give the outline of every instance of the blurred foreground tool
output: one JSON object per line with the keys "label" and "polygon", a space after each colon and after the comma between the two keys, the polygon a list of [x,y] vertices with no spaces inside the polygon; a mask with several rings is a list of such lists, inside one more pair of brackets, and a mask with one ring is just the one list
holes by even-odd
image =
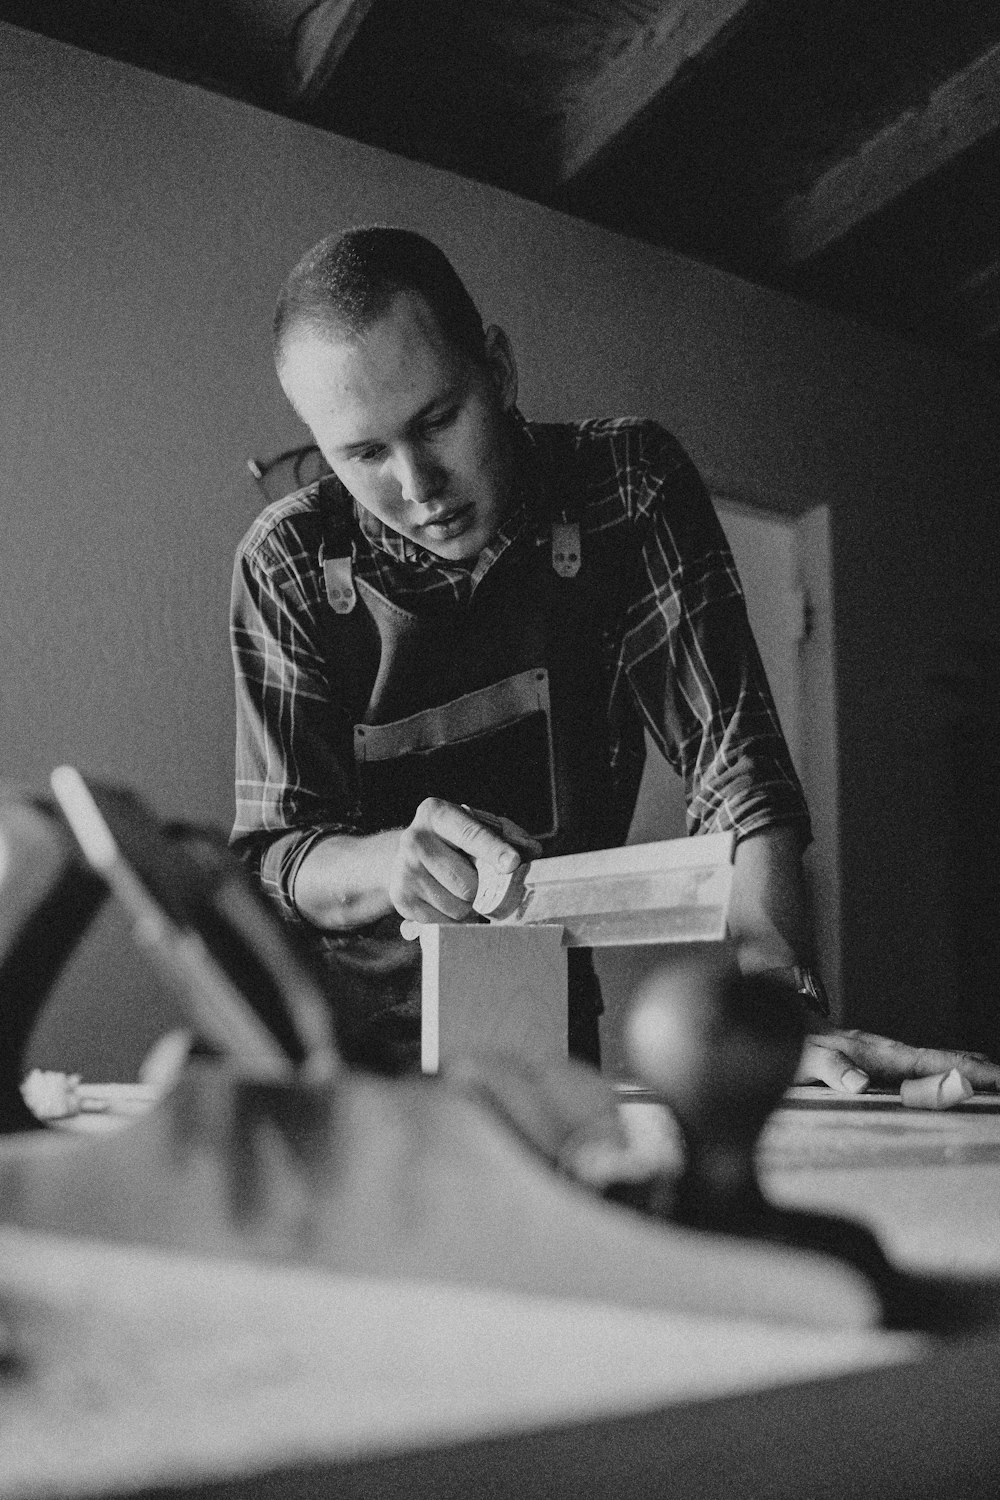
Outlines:
{"label": "blurred foreground tool", "polygon": [[38,1127],[20,1092],[27,1045],[53,985],[112,887],[132,916],[134,936],[173,984],[201,1040],[239,1055],[244,1072],[317,1081],[332,1077],[339,1065],[329,1005],[319,975],[219,835],[190,826],[162,828],[140,801],[127,791],[87,783],[69,769],[56,779],[85,814],[78,826],[95,857],[91,862],[48,796],[0,786],[0,1133]]}
{"label": "blurred foreground tool", "polygon": [[[241,871],[231,860],[212,856],[212,845],[201,847],[199,859],[170,844],[137,799],[118,791],[88,784],[75,768],[63,766],[52,772],[52,788],[61,811],[90,867],[104,880],[132,918],[134,934],[173,987],[199,1035],[230,1057],[243,1076],[274,1080],[291,1078],[297,1069],[307,1081],[321,1081],[335,1072],[336,1056],[325,997],[285,943],[274,944],[274,927],[261,920],[261,904],[250,897]],[[253,972],[233,971],[226,954],[257,960]]]}
{"label": "blurred foreground tool", "polygon": [[[887,1274],[876,1253],[867,1259],[764,1203],[750,1163],[752,1142],[783,1085],[795,1048],[765,1010],[745,1016],[743,991],[728,989],[716,943],[696,944],[703,960],[675,985],[694,1038],[673,1101],[692,1159],[680,1180],[653,1183],[641,1214],[606,1197],[614,1181],[580,1182],[574,1168],[582,1141],[591,1160],[611,1116],[608,1087],[593,1070],[561,1062],[533,1068],[486,1054],[474,1064],[487,1088],[463,1080],[379,1079],[344,1069],[314,1010],[322,998],[273,912],[223,855],[197,837],[168,838],[134,798],[102,788],[89,788],[113,844],[96,858],[104,872],[120,859],[177,929],[192,931],[289,1060],[277,1078],[260,1075],[240,1045],[216,1058],[194,1057],[151,1112],[111,1136],[12,1137],[0,1145],[0,1222],[32,1229],[189,1251],[231,1261],[267,1260],[329,1273],[465,1285],[639,1307],[843,1328],[899,1323],[955,1329],[974,1306],[981,1321],[998,1319],[996,1284],[953,1290]],[[633,1040],[636,1069],[652,1087],[670,1090],[662,1025],[642,1037],[640,1002]],[[745,1121],[727,1165],[722,1117],[729,1111]],[[306,1064],[326,1056],[326,1076]],[[270,947],[253,946],[259,928]]]}

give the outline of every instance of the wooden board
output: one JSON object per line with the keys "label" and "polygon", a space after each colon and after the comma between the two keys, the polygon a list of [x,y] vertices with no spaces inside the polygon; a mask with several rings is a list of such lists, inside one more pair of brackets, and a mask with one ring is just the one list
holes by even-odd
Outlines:
{"label": "wooden board", "polygon": [[[813,1109],[806,1107],[800,1099],[775,1111],[764,1130],[757,1151],[761,1182],[768,1197],[785,1207],[827,1212],[861,1222],[875,1231],[894,1264],[918,1274],[982,1277],[1000,1284],[1000,1115],[993,1110],[918,1111],[900,1107],[897,1099],[879,1106],[875,1095],[867,1109],[828,1109],[825,1091],[810,1090],[819,1096]],[[670,1112],[650,1094],[628,1089],[620,1094],[620,1108],[633,1149],[644,1161],[677,1171],[683,1158],[682,1142]]]}
{"label": "wooden board", "polygon": [[[863,1112],[896,1112],[903,1110],[908,1116],[913,1111],[903,1105],[898,1089],[893,1091],[870,1089],[861,1094],[845,1093],[819,1085],[801,1085],[790,1088],[784,1096],[783,1108],[795,1108]],[[975,1093],[949,1106],[948,1113],[1000,1114],[1000,1093]]]}
{"label": "wooden board", "polygon": [[5,1229],[0,1231],[0,1301],[16,1330],[16,1366],[0,1378],[0,1496],[5,1500],[70,1500],[110,1495],[260,1500],[397,1500],[445,1500],[487,1495],[492,1500],[580,1500],[580,1496],[730,1500],[735,1491],[774,1500],[931,1500],[937,1495],[993,1500],[1000,1486],[1000,1345],[995,1334],[939,1342],[910,1335],[802,1330],[580,1303],[233,1263]]}
{"label": "wooden board", "polygon": [[541,925],[511,930],[489,925],[424,925],[420,938],[422,953],[422,1071],[432,1074],[449,1061],[486,1052],[508,1052],[536,1061],[567,1058],[567,960],[561,925]]}
{"label": "wooden board", "polygon": [[863,1219],[878,1235],[895,1265],[920,1273],[989,1278],[1000,1284],[1000,1114],[958,1108],[945,1112],[895,1107],[880,1111],[835,1113],[823,1110],[783,1109],[773,1117],[761,1142],[761,1176],[771,1198],[784,1205]]}
{"label": "wooden board", "polygon": [[606,946],[723,940],[726,929],[732,882],[733,835],[720,833],[530,861],[518,871],[517,905],[508,915],[506,903],[491,920],[506,927],[557,921],[562,924],[567,946]]}
{"label": "wooden board", "polygon": [[[398,1486],[374,1487],[366,1494],[409,1495],[427,1461],[448,1451],[460,1467],[462,1446],[619,1419],[694,1402],[715,1402],[798,1382],[905,1369],[926,1356],[926,1341],[911,1336],[780,1328],[466,1289],[233,1263],[19,1231],[0,1228],[0,1301],[14,1330],[15,1375],[0,1376],[0,1497],[105,1495],[229,1483],[242,1494],[343,1494],[353,1471],[373,1462],[402,1462]],[[485,1470],[477,1484],[437,1493],[496,1494]],[[514,1475],[501,1493],[523,1494]],[[325,1466],[326,1483],[317,1483],[316,1465]],[[626,1477],[627,1449],[618,1456]]]}
{"label": "wooden board", "polygon": [[[266,1143],[294,1215],[303,1157],[281,1159],[279,1119],[299,1138],[288,1109],[266,1111],[266,1090],[243,1088],[225,1109],[225,1091],[191,1090],[188,1076],[179,1101],[103,1142],[46,1137],[5,1144],[6,1215],[46,1217],[99,1232],[113,1220],[133,1240],[169,1226],[172,1253],[1,1228],[0,1307],[14,1333],[13,1359],[0,1379],[0,1495],[6,1500],[125,1495],[294,1500],[488,1495],[495,1500],[579,1500],[580,1495],[730,1500],[734,1488],[773,1500],[930,1500],[941,1494],[992,1500],[1000,1487],[1000,1347],[995,1330],[941,1341],[908,1335],[771,1326],[731,1317],[734,1274],[780,1307],[788,1257],[747,1246],[733,1259],[725,1241],[694,1237],[707,1275],[705,1314],[641,1310],[567,1297],[573,1266],[554,1300],[384,1275],[384,1232],[347,1275],[317,1266],[252,1263],[259,1220],[275,1212],[261,1181],[254,1201],[246,1180]],[[397,1200],[408,1239],[424,1235],[423,1210],[441,1225],[440,1246],[484,1218],[484,1255],[509,1255],[520,1187],[525,1226],[544,1252],[560,1249],[529,1175],[514,1186],[467,1157],[449,1210],[442,1197],[442,1157],[430,1172],[434,1117],[413,1104],[445,1093],[426,1083],[421,1089],[380,1087],[343,1099],[331,1178],[342,1183],[332,1212],[362,1217],[380,1195]],[[945,1241],[970,1265],[969,1212],[995,1216],[998,1184],[940,1165],[887,1196],[868,1171],[815,1171],[805,1158],[784,1176],[799,1203],[827,1183],[866,1213],[905,1228],[934,1197]],[[660,1261],[652,1250],[665,1295],[683,1296],[698,1276],[698,1260]],[[225,1262],[178,1252],[198,1238],[217,1256],[219,1223],[244,1223]],[[872,1129],[866,1116],[816,1112],[823,1133]],[[623,1272],[656,1244],[646,1233],[618,1247]],[[462,1116],[440,1117],[438,1147],[463,1136]],[[599,1262],[607,1247],[582,1218],[574,1229]],[[802,1109],[782,1112],[779,1127],[809,1133],[808,1117]],[[311,1236],[301,1234],[284,1258],[308,1259]],[[353,1140],[368,1145],[368,1170],[358,1175]],[[240,1152],[224,1144],[238,1119]],[[425,1187],[405,1208],[405,1186]],[[10,1167],[23,1168],[12,1197]]]}

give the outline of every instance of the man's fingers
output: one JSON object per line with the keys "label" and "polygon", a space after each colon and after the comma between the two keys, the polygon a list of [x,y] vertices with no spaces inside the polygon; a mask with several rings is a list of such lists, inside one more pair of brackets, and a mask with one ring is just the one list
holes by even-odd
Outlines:
{"label": "man's fingers", "polygon": [[447,859],[435,859],[433,867],[424,866],[411,873],[411,878],[395,903],[401,916],[422,922],[460,922],[466,919],[471,911],[477,885],[475,869],[455,868]]}
{"label": "man's fingers", "polygon": [[421,803],[412,826],[426,828],[447,844],[463,852],[472,859],[490,862],[505,870],[513,870],[522,861],[519,851],[497,833],[478,820],[475,814],[465,807],[433,798]]}
{"label": "man's fingers", "polygon": [[468,913],[477,890],[478,878],[475,866],[460,852],[445,844],[438,843],[423,851],[422,867],[416,894],[436,906],[451,918],[458,919]]}
{"label": "man's fingers", "polygon": [[897,1082],[903,1079],[933,1076],[957,1069],[980,1091],[1000,1090],[1000,1066],[977,1054],[949,1049],[923,1048],[868,1033],[835,1033],[837,1047],[848,1052],[859,1065],[887,1082]]}
{"label": "man's fingers", "polygon": [[846,1059],[854,1068],[880,1082],[896,1084],[905,1079],[934,1076],[958,1069],[978,1091],[1000,1091],[1000,1067],[979,1054],[935,1048],[922,1048],[874,1034],[851,1030],[835,1031],[808,1038],[808,1067],[817,1070],[809,1075],[829,1082],[826,1074],[837,1069],[839,1063],[822,1058],[821,1053],[830,1052],[838,1059]]}
{"label": "man's fingers", "polygon": [[514,846],[522,855],[540,856],[544,850],[542,844],[518,824],[510,819],[462,804],[462,808],[485,827],[498,835],[501,839]]}
{"label": "man's fingers", "polygon": [[826,1045],[814,1038],[807,1038],[796,1073],[796,1083],[821,1082],[842,1092],[857,1094],[866,1091],[870,1081],[868,1074],[857,1066],[850,1056],[834,1047]]}
{"label": "man's fingers", "polygon": [[921,1077],[950,1072],[954,1069],[961,1073],[977,1091],[988,1092],[1000,1090],[1000,1067],[979,1055],[961,1051],[921,1049],[919,1066],[915,1067],[910,1076]]}
{"label": "man's fingers", "polygon": [[[507,878],[522,864],[519,850],[481,821],[473,810],[434,797],[422,801],[410,825],[402,831],[388,893],[398,913],[407,920],[421,922],[460,922],[469,919],[484,871],[496,870]],[[531,842],[515,824],[503,824],[525,839]],[[503,820],[492,819],[498,826]]]}

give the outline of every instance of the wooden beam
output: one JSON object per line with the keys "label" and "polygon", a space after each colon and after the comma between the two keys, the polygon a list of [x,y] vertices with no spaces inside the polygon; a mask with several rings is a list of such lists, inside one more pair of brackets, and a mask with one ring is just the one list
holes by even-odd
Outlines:
{"label": "wooden beam", "polygon": [[568,185],[596,162],[639,118],[656,99],[672,85],[685,68],[746,15],[754,0],[674,0],[662,6],[657,20],[641,29],[634,42],[605,67],[584,95],[571,105],[556,124],[545,155],[553,164],[550,188]]}
{"label": "wooden beam", "polygon": [[771,222],[767,236],[771,253],[781,265],[793,266],[809,260],[985,136],[1000,128],[1000,43],[940,85],[923,104],[907,110],[854,153],[825,172],[807,192],[790,197]]}
{"label": "wooden beam", "polygon": [[637,944],[718,941],[726,937],[735,836],[723,833],[533,860],[484,888],[483,871],[475,908],[501,927],[560,922],[566,946],[632,946]]}
{"label": "wooden beam", "polygon": [[289,94],[296,104],[309,104],[315,101],[327,87],[359,28],[374,4],[374,0],[320,0],[302,9],[292,35]]}
{"label": "wooden beam", "polygon": [[988,344],[1000,335],[1000,315],[992,320],[979,325],[971,336],[971,342],[975,344]]}
{"label": "wooden beam", "polygon": [[945,299],[954,311],[956,322],[970,343],[986,342],[995,336],[1000,325],[1000,260],[980,268],[952,288]]}

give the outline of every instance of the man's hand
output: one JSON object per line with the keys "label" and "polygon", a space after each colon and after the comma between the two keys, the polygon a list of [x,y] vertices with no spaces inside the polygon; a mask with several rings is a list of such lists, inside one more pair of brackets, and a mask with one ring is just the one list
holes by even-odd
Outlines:
{"label": "man's hand", "polygon": [[[411,923],[463,922],[471,916],[478,885],[477,862],[493,864],[503,872],[512,872],[523,859],[519,849],[479,818],[475,811],[433,797],[421,803],[411,824],[400,835],[389,883],[389,895],[394,907],[404,919],[403,937],[416,936]],[[526,832],[506,824],[525,849],[538,849],[537,843]]]}
{"label": "man's hand", "polygon": [[858,1030],[831,1030],[807,1036],[796,1076],[797,1083],[822,1082],[837,1090],[850,1093],[862,1093],[872,1084],[894,1086],[907,1079],[934,1076],[956,1069],[964,1075],[977,1091],[1000,1091],[1000,1067],[980,1053],[922,1048]]}

